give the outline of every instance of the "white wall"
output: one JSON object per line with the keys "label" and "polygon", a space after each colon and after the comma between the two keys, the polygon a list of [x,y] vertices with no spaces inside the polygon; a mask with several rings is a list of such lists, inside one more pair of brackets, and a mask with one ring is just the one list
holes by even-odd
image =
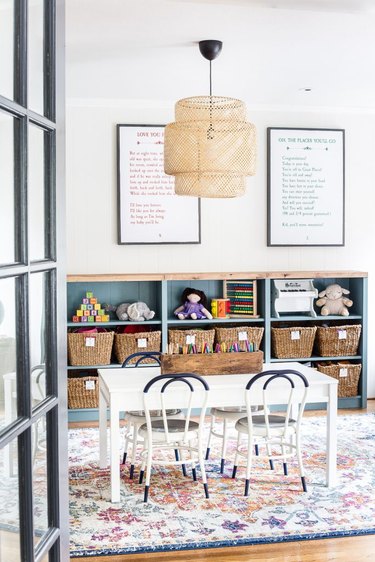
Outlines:
{"label": "white wall", "polygon": [[[173,102],[168,105],[127,100],[123,102],[107,100],[68,100],[67,115],[67,193],[68,273],[182,272],[292,270],[360,270],[369,272],[369,290],[375,292],[375,261],[371,250],[375,242],[375,223],[371,201],[375,172],[374,145],[375,115],[357,112],[339,112],[333,108],[298,111],[291,108],[248,108],[248,119],[256,124],[258,132],[258,171],[256,177],[248,179],[247,194],[241,198],[230,200],[202,200],[201,214],[202,240],[201,245],[131,246],[117,246],[116,124],[154,124],[165,123],[173,120]],[[342,128],[346,130],[346,243],[344,247],[277,248],[266,246],[267,221],[266,216],[266,130],[268,126]],[[369,396],[375,396],[375,353],[369,348]],[[370,323],[369,341],[375,335]],[[370,297],[369,308],[372,311],[374,299]]]}

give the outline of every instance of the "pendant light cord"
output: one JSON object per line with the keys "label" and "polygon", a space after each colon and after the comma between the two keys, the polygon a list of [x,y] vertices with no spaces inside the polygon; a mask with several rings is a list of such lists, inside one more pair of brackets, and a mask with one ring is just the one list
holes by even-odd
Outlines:
{"label": "pendant light cord", "polygon": [[209,75],[210,91],[210,98],[212,95],[212,62],[210,59],[209,64],[210,70]]}
{"label": "pendant light cord", "polygon": [[210,69],[209,73],[210,91],[210,96],[209,117],[210,115],[209,126],[207,132],[207,138],[208,140],[212,140],[214,138],[213,134],[214,130],[213,131],[212,116],[213,111],[212,90],[212,62],[210,59],[209,63],[209,67]]}

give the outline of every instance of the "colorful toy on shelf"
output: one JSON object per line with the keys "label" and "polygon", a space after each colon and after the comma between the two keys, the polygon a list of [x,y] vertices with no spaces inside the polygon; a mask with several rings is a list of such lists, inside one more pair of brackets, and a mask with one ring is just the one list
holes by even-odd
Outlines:
{"label": "colorful toy on shelf", "polygon": [[106,314],[102,306],[93,295],[92,291],[87,291],[84,298],[83,298],[79,308],[76,311],[72,318],[73,323],[86,322],[108,322],[110,318],[108,314]]}
{"label": "colorful toy on shelf", "polygon": [[228,280],[224,281],[224,297],[229,299],[228,310],[229,317],[233,318],[242,317],[257,317],[257,301],[256,280],[244,280]]}
{"label": "colorful toy on shelf", "polygon": [[211,312],[213,317],[216,318],[224,318],[229,317],[229,309],[230,299],[226,298],[215,298],[211,300]]}
{"label": "colorful toy on shelf", "polygon": [[201,319],[205,318],[212,319],[212,315],[206,308],[207,304],[207,300],[206,296],[204,292],[193,288],[186,288],[182,294],[181,300],[183,304],[174,310],[174,314],[181,320],[190,318],[194,320]]}

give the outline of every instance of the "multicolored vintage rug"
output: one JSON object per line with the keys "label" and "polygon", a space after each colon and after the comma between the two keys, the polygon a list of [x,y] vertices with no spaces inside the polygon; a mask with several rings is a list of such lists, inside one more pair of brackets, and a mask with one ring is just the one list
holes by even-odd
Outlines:
{"label": "multicolored vintage rug", "polygon": [[[277,463],[273,472],[263,461],[255,461],[251,484],[251,492],[248,498],[244,498],[244,470],[239,468],[236,480],[230,479],[232,464],[228,460],[224,476],[219,473],[219,462],[212,460],[207,463],[210,500],[205,500],[202,484],[183,477],[178,467],[156,469],[152,476],[149,503],[143,504],[143,485],[138,484],[137,473],[134,481],[129,480],[128,466],[122,469],[122,488],[120,504],[111,504],[109,492],[109,471],[98,468],[98,429],[70,429],[70,478],[71,556],[86,556],[238,545],[375,533],[375,414],[354,415],[339,417],[338,438],[338,485],[330,490],[324,486],[325,438],[325,418],[305,418],[303,444],[308,493],[302,492],[296,465],[291,463],[288,476],[283,475],[281,463]],[[218,448],[212,451],[212,459],[220,457]]]}

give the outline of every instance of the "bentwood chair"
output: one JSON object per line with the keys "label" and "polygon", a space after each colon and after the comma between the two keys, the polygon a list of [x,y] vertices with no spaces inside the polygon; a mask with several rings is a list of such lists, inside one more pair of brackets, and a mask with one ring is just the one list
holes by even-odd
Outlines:
{"label": "bentwood chair", "polygon": [[[133,479],[134,474],[135,464],[137,445],[143,442],[139,437],[138,431],[141,425],[145,423],[145,415],[144,411],[131,411],[125,413],[125,419],[127,426],[125,436],[123,460],[123,464],[126,464],[127,454],[129,443],[132,443],[132,450],[129,479]],[[160,366],[161,362],[160,359],[161,353],[159,352],[143,351],[145,352],[137,352],[130,355],[125,359],[122,365],[123,369],[128,367],[136,369],[140,367],[143,368],[141,364],[143,364],[146,369],[145,360],[151,360]],[[181,410],[172,409],[166,413],[169,416],[177,416],[181,414]],[[152,414],[153,419],[160,419],[161,411],[154,411]]]}
{"label": "bentwood chair", "polygon": [[[216,437],[222,440],[221,455],[220,473],[223,473],[226,459],[226,453],[229,436],[230,425],[233,427],[238,420],[244,417],[246,413],[246,406],[241,406],[237,407],[233,406],[234,407],[215,407],[211,408],[210,415],[211,419],[205,459],[208,460],[209,458],[211,448],[210,446],[212,437]],[[255,455],[259,454],[258,444],[254,443]],[[258,406],[252,406],[252,411],[260,413]],[[221,421],[221,428],[217,427]]]}
{"label": "bentwood chair", "polygon": [[[265,445],[266,453],[258,456],[268,459],[273,469],[273,461],[282,459],[285,477],[288,474],[286,459],[297,456],[303,491],[307,491],[302,460],[300,427],[306,401],[309,384],[305,376],[297,371],[288,369],[279,371],[271,370],[260,373],[252,377],[246,385],[245,393],[247,416],[238,420],[235,426],[238,436],[232,479],[236,477],[239,456],[246,459],[245,497],[249,492],[253,446],[255,443]],[[253,392],[256,387],[262,391],[264,412],[260,415],[252,411],[252,396],[259,393]],[[270,413],[270,401],[274,404],[276,398],[283,396],[282,403],[287,403],[286,413],[282,415]],[[247,437],[245,447],[242,442],[243,435]],[[295,419],[291,417],[293,411],[297,412]]]}
{"label": "bentwood chair", "polygon": [[[148,502],[148,495],[150,486],[151,470],[154,465],[182,465],[191,464],[193,478],[196,482],[196,464],[199,463],[206,498],[209,497],[204,461],[203,444],[203,431],[209,387],[206,381],[198,375],[189,373],[181,374],[165,374],[154,377],[144,388],[143,392],[146,421],[139,429],[139,434],[144,440],[144,449],[141,454],[142,462],[139,483],[143,483],[144,473],[146,469],[146,477],[144,493],[144,502]],[[167,410],[175,403],[186,412],[184,419],[172,419],[167,416]],[[156,420],[150,415],[155,407],[160,408],[162,413],[161,419]],[[198,422],[191,419],[192,408],[200,408],[200,415]],[[174,454],[177,449],[179,453],[179,459]]]}

